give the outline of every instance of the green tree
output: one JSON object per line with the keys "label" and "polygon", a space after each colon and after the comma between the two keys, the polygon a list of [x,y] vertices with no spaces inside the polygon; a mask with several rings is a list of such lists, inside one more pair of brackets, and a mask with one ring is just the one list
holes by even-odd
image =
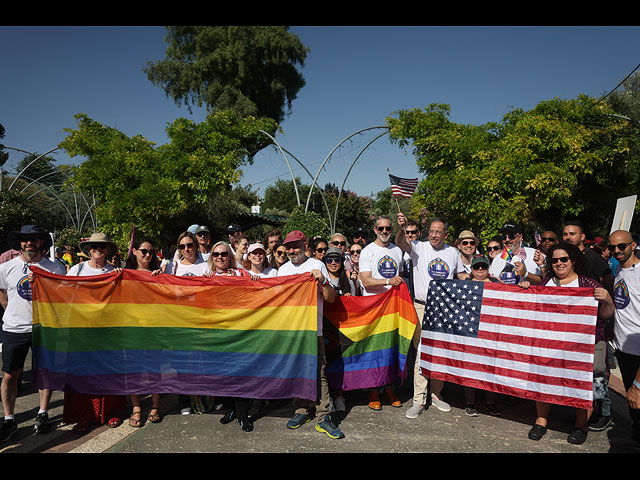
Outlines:
{"label": "green tree", "polygon": [[83,114],[76,115],[78,128],[66,130],[69,134],[61,144],[71,157],[82,156],[87,159],[75,169],[70,183],[95,196],[100,229],[122,244],[128,244],[132,226],[138,231],[154,237],[160,244],[169,245],[190,225],[207,219],[200,214],[215,195],[228,192],[241,176],[240,167],[251,161],[247,147],[255,142],[260,130],[271,130],[277,126],[269,119],[241,118],[232,111],[210,113],[204,122],[197,124],[181,117],[168,126],[167,132],[170,142],[158,147],[140,135],[129,137],[114,128],[104,126]]}
{"label": "green tree", "polygon": [[203,106],[216,110],[233,110],[241,116],[269,117],[280,124],[305,82],[296,65],[303,66],[309,49],[302,44],[297,36],[288,32],[288,27],[276,26],[167,26],[167,41],[166,58],[157,62],[148,62],[144,70],[152,84],[163,88],[166,94],[178,104]]}
{"label": "green tree", "polygon": [[299,230],[303,232],[309,241],[316,236],[322,236],[326,238],[331,234],[329,225],[326,219],[318,213],[310,211],[304,212],[304,205],[301,205],[294,208],[289,218],[283,227],[283,239],[287,233],[293,230]]}
{"label": "green tree", "polygon": [[529,240],[535,228],[549,228],[558,231],[568,217],[579,217],[591,231],[608,231],[617,199],[637,192],[640,164],[638,157],[630,153],[638,140],[630,133],[630,124],[608,116],[610,110],[604,105],[597,105],[593,98],[582,95],[572,100],[553,99],[541,102],[528,112],[515,108],[500,121],[478,126],[455,124],[448,119],[450,111],[448,105],[434,104],[423,110],[414,109],[397,112],[397,116],[388,119],[392,140],[404,148],[411,148],[423,178],[412,200],[412,215],[419,216],[421,208],[432,216],[443,216],[448,219],[456,233],[469,228],[486,241],[506,221],[517,221],[526,227]]}

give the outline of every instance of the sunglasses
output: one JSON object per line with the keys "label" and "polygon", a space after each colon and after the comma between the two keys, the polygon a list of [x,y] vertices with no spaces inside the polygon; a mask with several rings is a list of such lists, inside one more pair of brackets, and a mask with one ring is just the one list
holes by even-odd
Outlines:
{"label": "sunglasses", "polygon": [[107,248],[107,246],[103,244],[89,244],[89,249],[98,249],[103,250]]}
{"label": "sunglasses", "polygon": [[211,252],[211,256],[215,258],[220,256],[221,257],[228,257],[229,253],[230,252],[224,251],[222,252]]}
{"label": "sunglasses", "polygon": [[275,252],[277,256],[282,256],[286,255],[286,251],[277,251]]}
{"label": "sunglasses", "polygon": [[570,259],[570,257],[566,256],[564,257],[555,257],[550,259],[551,264],[556,264],[559,262],[563,263],[567,263]]}
{"label": "sunglasses", "polygon": [[341,259],[340,258],[332,257],[325,257],[324,262],[330,264],[336,263],[340,263],[341,261]]}
{"label": "sunglasses", "polygon": [[607,245],[607,249],[611,252],[615,252],[616,248],[621,251],[623,251],[633,242],[628,242],[630,243],[624,243]]}
{"label": "sunglasses", "polygon": [[210,232],[199,232],[195,234],[198,235],[196,236],[202,237],[210,234],[208,233]]}
{"label": "sunglasses", "polygon": [[154,250],[146,249],[142,248],[137,250],[144,256],[148,255],[152,255],[154,254]]}
{"label": "sunglasses", "polygon": [[509,239],[514,240],[517,236],[517,234],[511,233],[507,233],[501,235],[502,240],[506,240]]}
{"label": "sunglasses", "polygon": [[315,251],[319,253],[324,253],[329,249],[325,247],[326,248],[316,248]]}
{"label": "sunglasses", "polygon": [[194,243],[188,243],[184,244],[181,244],[177,247],[181,250],[188,249],[193,249],[194,245]]}
{"label": "sunglasses", "polygon": [[487,247],[487,250],[490,251],[497,251],[501,249],[501,247],[499,246],[490,246],[492,247]]}
{"label": "sunglasses", "polygon": [[363,234],[360,233],[356,234],[355,234],[353,238],[365,238],[367,237]]}
{"label": "sunglasses", "polygon": [[387,231],[391,232],[392,230],[392,226],[383,226],[375,228],[379,231]]}
{"label": "sunglasses", "polygon": [[353,250],[349,251],[349,254],[352,255],[359,255],[361,251],[361,249],[356,249],[358,250]]}
{"label": "sunglasses", "polygon": [[464,240],[459,243],[463,246],[475,246],[475,242],[471,240]]}
{"label": "sunglasses", "polygon": [[541,242],[552,242],[557,240],[557,238],[555,237],[541,237]]}
{"label": "sunglasses", "polygon": [[332,241],[331,243],[335,246],[346,246],[346,241]]}
{"label": "sunglasses", "polygon": [[483,263],[479,263],[472,266],[473,271],[474,270],[478,270],[482,269],[483,270],[487,270],[488,268],[489,267],[485,264]]}

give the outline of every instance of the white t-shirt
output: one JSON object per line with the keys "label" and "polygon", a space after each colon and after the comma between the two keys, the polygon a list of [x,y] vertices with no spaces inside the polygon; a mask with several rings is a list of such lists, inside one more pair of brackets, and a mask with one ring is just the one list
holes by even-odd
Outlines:
{"label": "white t-shirt", "polygon": [[[307,257],[306,260],[299,264],[294,264],[291,260],[282,265],[277,271],[277,276],[280,277],[290,275],[307,274],[316,269],[320,270],[325,279],[329,279],[329,274],[324,263],[316,259]],[[318,287],[318,336],[321,336],[323,332],[323,297],[321,289]]]}
{"label": "white t-shirt", "polygon": [[410,254],[413,261],[413,272],[414,290],[415,300],[426,301],[430,280],[449,279],[453,279],[457,273],[464,272],[464,268],[460,259],[459,250],[451,245],[443,244],[442,248],[438,250],[434,249],[429,241],[412,241]]}
{"label": "white t-shirt", "polygon": [[[399,247],[392,243],[385,247],[377,245],[374,241],[365,247],[361,252],[359,264],[360,272],[371,272],[371,277],[375,279],[390,279],[401,274],[403,263],[403,252]],[[392,285],[383,285],[381,286],[367,289],[363,288],[363,296],[373,295],[385,293]]]}
{"label": "white t-shirt", "polygon": [[556,284],[553,278],[547,282],[545,286],[549,286],[554,287],[552,286],[571,287],[579,287],[579,279],[577,278],[571,282],[567,284],[559,285]]}
{"label": "white t-shirt", "polygon": [[32,333],[32,294],[30,284],[27,279],[29,272],[29,266],[36,266],[54,274],[61,275],[66,275],[66,268],[57,262],[53,262],[44,256],[38,263],[27,264],[18,256],[0,265],[0,289],[7,291],[7,307],[3,316],[3,331],[14,333]]}
{"label": "white t-shirt", "polygon": [[640,355],[640,264],[634,267],[622,268],[615,278],[614,291],[614,302],[616,310],[614,329],[614,344],[615,348],[625,353],[635,355]]}
{"label": "white t-shirt", "polygon": [[168,264],[164,273],[170,275],[183,276],[202,276],[209,272],[210,270],[207,262],[204,262],[199,256],[195,263],[187,265],[182,263],[179,261]]}
{"label": "white t-shirt", "polygon": [[[489,275],[497,278],[506,284],[517,284],[521,280],[509,263],[498,255],[492,261],[489,270]],[[510,263],[512,264],[518,262],[524,263],[527,273],[531,273],[535,275],[542,276],[542,272],[539,266],[534,262],[535,249],[528,247],[521,247],[526,257],[523,262],[523,260],[520,255],[514,255]]]}
{"label": "white t-shirt", "polygon": [[88,260],[72,266],[67,274],[69,276],[92,276],[110,273],[115,268],[111,265],[107,261],[104,268],[93,268],[88,262]]}
{"label": "white t-shirt", "polygon": [[257,276],[261,278],[265,278],[276,277],[278,273],[278,270],[274,268],[270,267],[265,267],[261,273],[250,271],[252,270],[243,268],[243,270],[247,272],[248,274],[253,276]]}

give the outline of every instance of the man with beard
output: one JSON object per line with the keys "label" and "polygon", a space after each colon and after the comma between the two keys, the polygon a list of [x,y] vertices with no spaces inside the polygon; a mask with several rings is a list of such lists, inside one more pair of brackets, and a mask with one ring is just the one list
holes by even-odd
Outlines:
{"label": "man with beard", "polygon": [[[42,252],[50,246],[50,236],[37,225],[26,225],[18,232],[10,232],[8,236],[8,245],[12,248],[20,250],[20,254],[11,260],[0,265],[0,303],[5,310],[3,321],[3,339],[2,362],[3,376],[1,384],[1,395],[5,416],[0,432],[0,441],[5,442],[18,430],[14,414],[19,378],[22,373],[27,354],[32,345],[32,317],[31,284],[33,277],[30,267],[34,266],[59,275],[66,275],[65,268],[43,256]],[[36,433],[47,432],[50,428],[47,410],[51,395],[51,390],[39,390],[39,409],[35,423]]]}
{"label": "man with beard", "polygon": [[301,399],[294,399],[295,415],[287,422],[287,428],[296,429],[312,419],[314,406],[315,414],[321,419],[316,425],[316,430],[326,434],[331,438],[337,439],[344,438],[344,435],[334,423],[330,413],[330,401],[329,386],[325,374],[326,359],[325,354],[325,346],[323,334],[323,300],[332,304],[337,294],[329,281],[329,274],[324,263],[314,258],[307,257],[305,253],[307,246],[306,236],[300,231],[295,230],[288,233],[283,243],[290,261],[282,265],[278,270],[278,276],[297,275],[297,274],[310,275],[315,278],[319,285],[318,294],[318,379],[319,383],[318,392],[320,397],[318,407],[313,401]]}
{"label": "man with beard", "polygon": [[[494,277],[507,284],[516,284],[522,281],[527,281],[533,285],[538,284],[542,278],[542,272],[539,266],[534,262],[535,254],[535,249],[523,246],[523,236],[519,227],[513,223],[505,223],[500,231],[502,239],[503,253],[495,257],[491,264],[489,272],[490,276]],[[507,254],[507,258],[502,258],[505,251]]]}
{"label": "man with beard", "polygon": [[628,231],[619,230],[610,234],[608,249],[621,265],[621,270],[615,278],[614,301],[616,308],[614,330],[614,340],[615,354],[617,359],[626,393],[626,397],[632,422],[632,437],[635,441],[640,442],[640,265],[640,261],[633,251],[637,245]]}

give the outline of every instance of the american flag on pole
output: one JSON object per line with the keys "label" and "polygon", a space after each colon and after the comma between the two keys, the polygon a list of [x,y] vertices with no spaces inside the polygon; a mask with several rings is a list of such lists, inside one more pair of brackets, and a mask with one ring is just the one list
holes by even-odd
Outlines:
{"label": "american flag on pole", "polygon": [[429,287],[421,333],[420,366],[425,376],[472,387],[523,398],[579,408],[592,408],[592,379],[596,321],[598,308],[592,288],[531,286],[527,290],[518,286],[487,282],[452,280],[432,280]]}
{"label": "american flag on pole", "polygon": [[418,185],[418,178],[412,179],[408,179],[402,178],[389,174],[393,196],[397,196],[410,197],[416,189]]}

